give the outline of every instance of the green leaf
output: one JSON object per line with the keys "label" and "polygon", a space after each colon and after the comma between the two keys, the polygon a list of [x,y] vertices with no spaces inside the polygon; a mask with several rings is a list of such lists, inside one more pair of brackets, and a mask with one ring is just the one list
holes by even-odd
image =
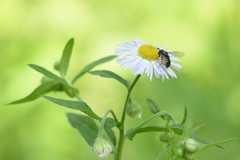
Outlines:
{"label": "green leaf", "polygon": [[185,124],[188,114],[187,107],[185,107],[183,120],[182,120],[181,124]]}
{"label": "green leaf", "polygon": [[82,136],[88,144],[92,147],[98,135],[98,128],[93,119],[87,116],[82,115],[78,114],[70,113],[65,114],[67,115],[69,121],[73,128],[75,128],[80,132]]}
{"label": "green leaf", "polygon": [[[57,104],[71,109],[78,110],[97,120],[100,121],[101,121],[101,118],[92,111],[92,110],[85,102],[81,101],[73,101],[60,99],[47,96],[42,95],[40,95],[44,98],[52,102]],[[117,123],[114,119],[110,118],[107,118],[105,123],[105,127],[110,128],[112,128],[117,125]]]}
{"label": "green leaf", "polygon": [[47,77],[56,81],[62,84],[66,87],[73,93],[78,94],[79,92],[77,91],[79,90],[73,87],[64,79],[59,77],[53,73],[42,67],[37,65],[31,64],[29,64],[30,67],[46,76]]}
{"label": "green leaf", "polygon": [[56,81],[66,85],[69,85],[66,80],[59,77],[53,73],[42,67],[37,65],[31,64],[29,64],[30,67],[46,76]]}
{"label": "green leaf", "polygon": [[[208,142],[210,141],[204,139],[201,137],[196,133],[204,124],[200,125],[196,127],[193,128],[191,132],[191,137],[197,141],[205,144],[212,144],[212,142]],[[225,147],[224,147],[220,145],[216,145],[216,146],[225,150]]]}
{"label": "green leaf", "polygon": [[160,153],[156,159],[157,160],[170,160],[170,159],[172,155],[172,147],[170,146],[165,147],[164,149],[162,149]]}
{"label": "green leaf", "polygon": [[[237,139],[235,138],[231,138],[233,139],[230,139],[218,142],[207,144],[202,144],[199,150],[201,151],[209,147],[215,146],[219,147],[220,146],[221,149],[223,147],[221,146],[220,145],[221,144],[230,142]],[[224,148],[223,148],[223,149],[227,150]]]}
{"label": "green leaf", "polygon": [[192,129],[192,117],[189,115],[188,117],[187,115],[186,122],[184,125],[184,129],[181,139],[181,141],[185,141],[188,137],[189,139]]}
{"label": "green leaf", "polygon": [[[169,129],[165,126],[146,126],[148,127],[144,127],[136,129],[133,128],[133,129],[128,130],[125,136],[130,140],[132,140],[136,134],[148,132],[169,132]],[[173,131],[177,134],[180,135],[182,134],[184,129],[182,125],[178,124],[174,125],[167,126]]]}
{"label": "green leaf", "polygon": [[214,142],[210,142],[206,140],[201,137],[196,133],[204,124],[198,126],[193,128],[191,132],[191,137],[197,141],[205,144],[210,144],[208,145],[212,144],[216,144],[212,146],[216,146],[225,150],[227,149],[223,146],[218,144],[212,143]]}
{"label": "green leaf", "polygon": [[78,110],[82,112],[95,119],[100,120],[101,118],[94,113],[91,109],[85,102],[81,101],[74,101],[59,99],[47,96],[40,95],[44,98],[59,105],[69,108],[76,110]]}
{"label": "green leaf", "polygon": [[65,46],[60,62],[59,66],[59,70],[61,75],[61,77],[65,77],[65,76],[67,72],[68,67],[70,58],[71,55],[74,42],[74,39],[73,38],[69,40]]}
{"label": "green leaf", "polygon": [[90,71],[90,70],[98,65],[102,64],[111,60],[117,57],[114,55],[110,55],[112,56],[108,56],[100,59],[96,61],[91,63],[83,68],[80,72],[79,71],[73,79],[72,82],[73,83],[79,78],[87,72]]}
{"label": "green leaf", "polygon": [[[196,133],[191,133],[191,137],[197,141],[205,144],[211,144],[213,143],[206,140],[201,137]],[[224,146],[216,144],[216,146],[225,150],[226,150]]]}
{"label": "green leaf", "polygon": [[147,101],[150,111],[154,114],[155,114],[161,111],[160,107],[151,99],[147,99]]}
{"label": "green leaf", "polygon": [[107,118],[105,122],[105,123],[104,127],[107,128],[112,128],[116,126],[117,124],[117,123],[114,119],[110,118]]}
{"label": "green leaf", "polygon": [[[159,106],[158,106],[156,102],[151,99],[147,99],[147,101],[150,111],[154,114],[159,113],[157,112],[161,112],[161,110]],[[164,120],[167,121],[168,118],[163,115],[159,116]]]}
{"label": "green leaf", "polygon": [[201,124],[203,125],[200,125],[196,127],[195,126],[192,130],[192,133],[194,133],[198,131],[201,127],[205,125],[206,124]]}
{"label": "green leaf", "polygon": [[59,86],[60,88],[60,84],[58,82],[54,81],[50,80],[52,81],[48,81],[44,83],[39,86],[27,96],[26,97],[19,100],[14,101],[8,104],[16,104],[28,102],[32,101],[40,97],[40,94],[44,94],[54,90],[58,88]]}
{"label": "green leaf", "polygon": [[97,70],[95,71],[90,71],[89,73],[93,75],[97,75],[105,78],[111,78],[115,79],[124,85],[128,88],[129,88],[129,84],[127,80],[124,79],[118,75],[113,72],[106,70]]}

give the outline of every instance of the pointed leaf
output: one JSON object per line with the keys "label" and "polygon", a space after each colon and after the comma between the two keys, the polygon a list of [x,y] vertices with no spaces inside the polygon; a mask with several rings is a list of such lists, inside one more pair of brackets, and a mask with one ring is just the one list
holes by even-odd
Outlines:
{"label": "pointed leaf", "polygon": [[161,111],[160,107],[155,103],[157,102],[155,102],[151,99],[147,99],[147,101],[150,111],[154,114],[155,114]]}
{"label": "pointed leaf", "polygon": [[56,81],[66,85],[69,85],[66,80],[59,77],[53,73],[42,67],[37,65],[31,64],[29,64],[30,67],[46,76],[49,78],[50,78]]}
{"label": "pointed leaf", "polygon": [[62,84],[69,89],[70,89],[71,92],[76,94],[80,93],[77,91],[79,90],[73,87],[64,79],[59,77],[53,73],[42,67],[37,65],[31,64],[29,64],[30,67],[46,76],[47,77],[61,83]]}
{"label": "pointed leaf", "polygon": [[[81,101],[73,101],[60,99],[47,96],[42,95],[40,95],[44,98],[52,102],[57,104],[71,109],[78,110],[99,121],[101,121],[101,118],[92,111],[92,110],[85,102]],[[108,128],[112,128],[117,125],[117,123],[114,119],[110,118],[107,118],[105,123],[105,127]]]}
{"label": "pointed leaf", "polygon": [[124,79],[118,75],[113,72],[106,70],[97,70],[95,71],[90,71],[89,73],[93,75],[96,75],[107,78],[111,78],[115,79],[124,85],[128,88],[129,88],[129,86],[128,81]]}
{"label": "pointed leaf", "polygon": [[44,98],[59,105],[69,108],[76,110],[78,110],[84,113],[93,118],[98,120],[101,119],[101,118],[97,116],[85,102],[81,101],[74,101],[59,99],[47,96],[40,95]]}
{"label": "pointed leaf", "polygon": [[185,126],[184,124],[184,129],[183,133],[181,137],[181,141],[185,141],[186,139],[190,137],[191,132],[192,128],[192,118],[189,114],[189,116],[187,116]]}
{"label": "pointed leaf", "polygon": [[[237,139],[234,138],[232,139],[230,139],[218,142],[207,144],[205,144],[201,145],[200,150],[201,151],[209,147],[216,146],[218,146],[218,148],[220,144],[231,142],[232,141]],[[222,147],[223,146],[220,147],[221,149]],[[223,149],[227,150],[224,148],[223,148]]]}
{"label": "pointed leaf", "polygon": [[75,128],[80,132],[82,136],[88,144],[92,147],[98,134],[98,128],[93,119],[87,116],[82,115],[78,114],[71,113],[67,113],[67,116],[69,121],[73,128]]}
{"label": "pointed leaf", "polygon": [[206,124],[201,124],[203,125],[200,125],[196,127],[195,126],[192,130],[192,133],[194,133],[198,131],[201,127],[205,125]]}
{"label": "pointed leaf", "polygon": [[[205,144],[211,144],[213,143],[206,140],[201,137],[196,133],[191,133],[191,137],[197,141]],[[218,143],[216,146],[225,150],[226,150],[225,147],[221,146],[223,145],[218,145]]]}
{"label": "pointed leaf", "polygon": [[59,86],[60,88],[60,84],[58,82],[54,81],[50,81],[46,82],[37,87],[34,91],[24,98],[23,98],[19,100],[14,101],[8,104],[16,104],[28,102],[32,101],[40,97],[40,94],[44,94],[54,90],[58,88]]}
{"label": "pointed leaf", "polygon": [[[158,106],[156,102],[151,99],[147,99],[147,101],[150,111],[154,114],[155,114],[159,112],[161,112],[161,110],[159,106]],[[159,116],[166,121],[167,121],[168,117],[167,119],[165,116]]]}
{"label": "pointed leaf", "polygon": [[185,124],[188,114],[187,109],[187,107],[185,107],[184,113],[184,117],[181,123],[181,124]]}
{"label": "pointed leaf", "polygon": [[105,123],[104,127],[107,128],[112,128],[116,126],[117,124],[117,123],[114,119],[110,118],[107,118],[105,122]]}
{"label": "pointed leaf", "polygon": [[79,72],[77,74],[72,81],[73,84],[76,80],[89,71],[93,68],[97,66],[98,65],[102,64],[111,60],[117,57],[114,55],[110,55],[112,56],[108,56],[100,59],[94,62],[93,62],[86,66]]}
{"label": "pointed leaf", "polygon": [[71,55],[74,42],[74,39],[73,38],[69,40],[65,46],[60,62],[59,66],[59,70],[62,77],[66,77],[65,76],[67,72],[68,67],[70,58]]}

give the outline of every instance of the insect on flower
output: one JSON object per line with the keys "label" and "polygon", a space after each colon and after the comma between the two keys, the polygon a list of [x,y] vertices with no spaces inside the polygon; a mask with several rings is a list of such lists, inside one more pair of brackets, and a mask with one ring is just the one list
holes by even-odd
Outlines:
{"label": "insect on flower", "polygon": [[178,77],[172,69],[173,68],[177,70],[179,70],[183,67],[177,63],[173,61],[182,61],[177,58],[178,57],[183,56],[183,53],[181,52],[170,50],[166,51],[167,46],[160,47],[160,45],[156,46],[155,47],[155,43],[149,44],[145,41],[143,42],[140,38],[136,39],[137,38],[131,38],[133,39],[128,39],[129,41],[119,45],[116,46],[118,47],[115,51],[116,55],[121,56],[116,60],[121,66],[125,66],[124,70],[128,68],[133,68],[132,73],[134,73],[134,75],[141,75],[145,72],[150,78],[150,81],[152,81],[153,74],[155,74],[155,77],[158,78],[162,77],[162,80],[167,79],[169,79],[169,75],[176,78]]}
{"label": "insect on flower", "polygon": [[161,67],[161,64],[165,65],[166,68],[170,67],[171,63],[170,56],[168,55],[171,55],[175,57],[180,57],[184,56],[184,53],[179,51],[174,51],[168,52],[162,49],[157,48],[159,49],[159,50],[158,54],[160,58],[160,65]]}

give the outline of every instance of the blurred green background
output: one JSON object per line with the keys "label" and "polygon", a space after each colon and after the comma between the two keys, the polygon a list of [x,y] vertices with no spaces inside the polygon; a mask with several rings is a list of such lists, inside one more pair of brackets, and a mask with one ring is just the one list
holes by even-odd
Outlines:
{"label": "blurred green background", "polygon": [[[41,75],[26,65],[30,63],[38,64],[52,71],[54,62],[60,58],[64,46],[69,38],[74,37],[75,42],[68,75],[69,80],[83,67],[89,63],[102,57],[114,54],[115,45],[121,43],[128,37],[138,36],[150,42],[155,42],[162,45],[168,44],[168,49],[173,49],[185,52],[181,72],[177,72],[178,78],[164,81],[154,78],[151,83],[145,74],[140,80],[133,91],[132,98],[140,103],[143,108],[143,120],[151,115],[145,99],[150,97],[157,102],[163,110],[169,111],[180,121],[183,115],[184,108],[186,104],[193,117],[195,126],[206,123],[198,132],[202,137],[214,142],[230,138],[240,138],[240,78],[239,71],[240,49],[239,45],[240,11],[240,0],[201,0],[196,1],[186,0],[172,0],[168,1],[152,0],[145,1],[129,0],[0,0],[0,85],[1,91],[0,106],[0,160],[84,160],[98,160],[76,129],[71,128],[64,113],[72,111],[49,102],[43,99],[24,104],[8,106],[4,104],[23,97],[30,93],[40,83]],[[87,74],[75,83],[81,95],[97,114],[102,116],[107,109],[113,108],[119,118],[126,95],[126,91],[120,83],[110,79],[105,79]],[[156,158],[162,146],[158,139],[158,133],[136,135],[132,142],[126,141],[123,153],[123,160],[134,159],[143,160]],[[218,148],[212,147],[198,154],[198,159],[223,160],[227,159],[240,160],[240,144],[238,140],[225,144],[228,150],[224,151]],[[117,63],[113,61],[95,69],[107,69],[116,72],[125,78],[135,79],[130,70],[123,71]],[[133,127],[143,121],[127,118],[127,128]],[[51,96],[64,98],[68,98],[64,94],[52,92]],[[112,155],[107,159],[113,159]]]}

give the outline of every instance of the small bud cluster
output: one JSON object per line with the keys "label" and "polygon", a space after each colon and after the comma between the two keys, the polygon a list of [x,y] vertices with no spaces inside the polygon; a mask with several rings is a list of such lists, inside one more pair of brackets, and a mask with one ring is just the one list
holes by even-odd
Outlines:
{"label": "small bud cluster", "polygon": [[185,139],[187,140],[183,142],[181,147],[177,150],[177,156],[184,158],[186,160],[194,160],[195,158],[196,153],[198,150],[198,144],[194,139],[190,138],[187,138],[189,139]]}
{"label": "small bud cluster", "polygon": [[92,149],[93,149],[93,151],[98,157],[103,158],[107,158],[109,154],[112,150],[112,145],[106,140],[104,138],[98,137],[95,141],[95,142]]}

